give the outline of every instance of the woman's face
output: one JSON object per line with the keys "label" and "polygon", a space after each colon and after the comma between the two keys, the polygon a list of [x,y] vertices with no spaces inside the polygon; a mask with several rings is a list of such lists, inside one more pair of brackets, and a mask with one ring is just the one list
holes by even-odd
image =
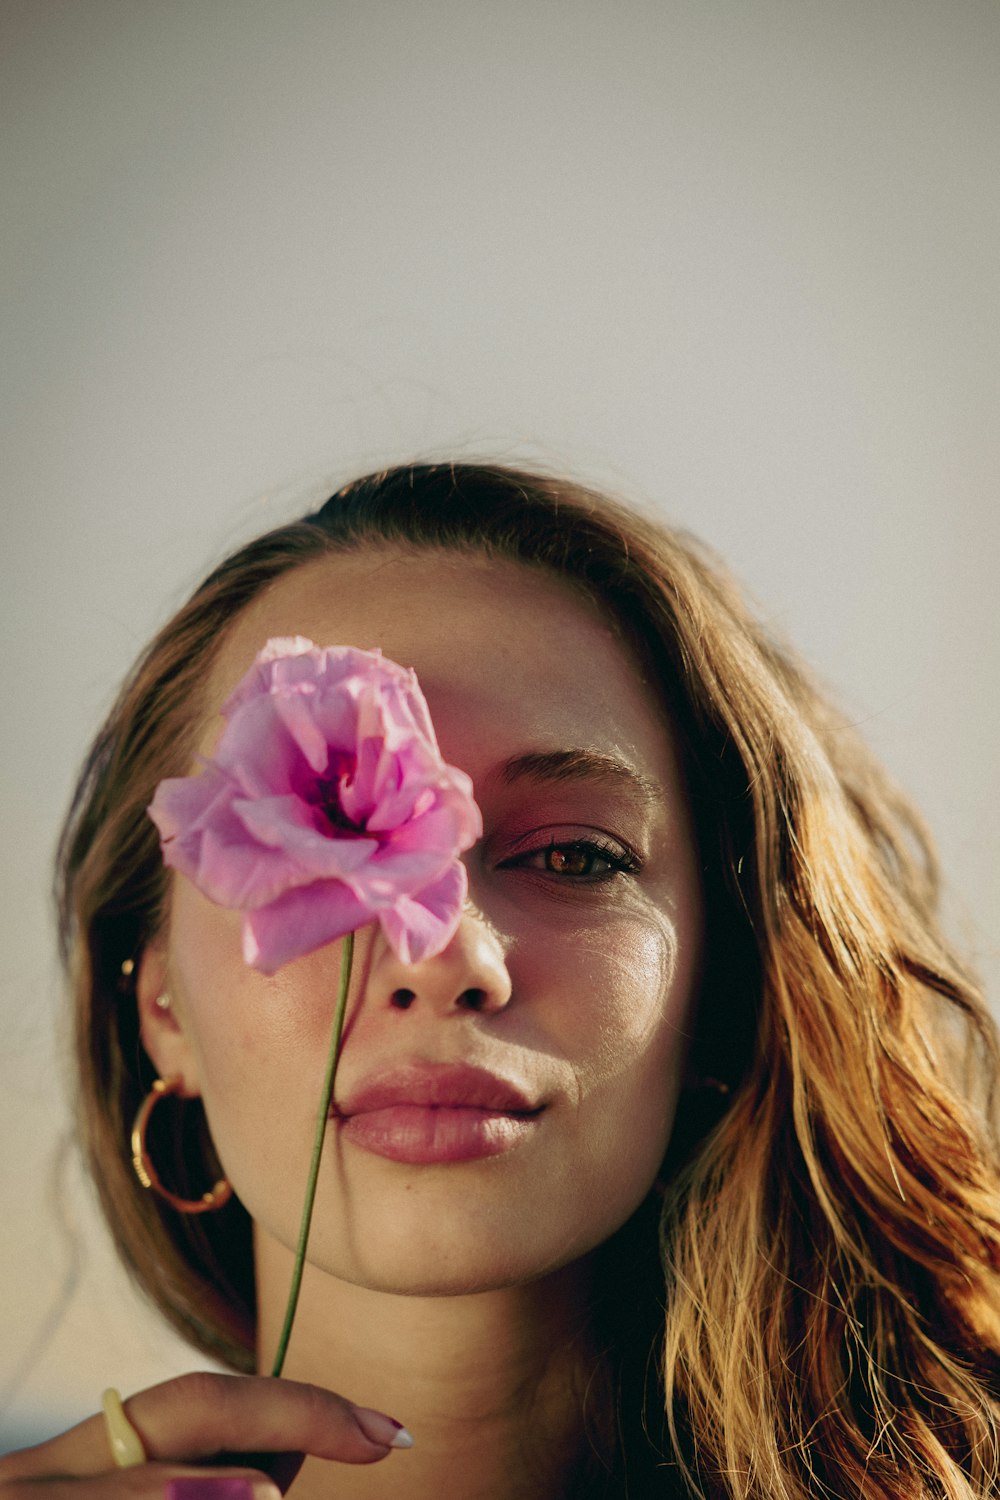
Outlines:
{"label": "woman's face", "polygon": [[[484,818],[483,841],[466,856],[470,903],[446,951],[416,966],[403,966],[375,926],[360,932],[336,1097],[351,1121],[330,1120],[310,1243],[310,1261],[342,1278],[385,1290],[442,1293],[513,1284],[572,1262],[610,1236],[643,1200],[656,1176],[672,1126],[686,1056],[702,939],[702,907],[691,822],[671,734],[635,662],[598,609],[555,578],[515,563],[385,547],[318,561],[287,575],[243,614],[226,642],[209,685],[216,710],[268,637],[301,634],[320,644],[375,648],[418,673],[445,759],[471,775]],[[240,914],[217,907],[176,876],[167,931],[139,970],[144,1042],[162,1074],[181,1073],[190,1093],[201,1093],[222,1164],[261,1233],[294,1248],[338,985],[340,943],[294,961],[267,978],[241,959]],[[488,1149],[477,1148],[458,1107],[427,1134],[428,1088],[438,1102],[499,1106]],[[505,1101],[467,1067],[483,1070],[520,1094],[521,1111]],[[209,754],[222,725],[214,712],[199,747]],[[370,1107],[387,1087],[394,1098],[386,1113]],[[162,987],[172,996],[169,1013],[152,1004]],[[409,1134],[400,1121],[425,1122]]]}

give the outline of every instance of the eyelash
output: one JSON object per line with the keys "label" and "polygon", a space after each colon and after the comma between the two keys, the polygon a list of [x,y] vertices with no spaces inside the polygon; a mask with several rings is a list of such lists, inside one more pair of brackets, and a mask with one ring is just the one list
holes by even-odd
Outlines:
{"label": "eyelash", "polygon": [[[618,845],[590,839],[553,840],[539,848],[528,850],[501,863],[500,868],[534,868],[539,873],[564,878],[571,882],[595,884],[611,880],[621,874],[636,874],[640,868],[640,861],[630,852]],[[566,856],[582,853],[591,865],[598,859],[610,868],[597,874],[590,869],[584,872],[572,874],[546,867],[528,866],[528,861],[540,857],[547,859],[556,854]]]}

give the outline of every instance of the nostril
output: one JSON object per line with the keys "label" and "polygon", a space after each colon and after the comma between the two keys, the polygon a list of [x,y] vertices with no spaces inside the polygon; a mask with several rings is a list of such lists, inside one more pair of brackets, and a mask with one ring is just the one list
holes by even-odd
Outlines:
{"label": "nostril", "polygon": [[408,1009],[417,996],[413,990],[405,988],[400,988],[393,991],[389,1002],[395,1007],[403,1010]]}
{"label": "nostril", "polygon": [[459,998],[459,1004],[465,1008],[475,1011],[483,1010],[487,1000],[487,992],[481,988],[469,988],[462,992]]}

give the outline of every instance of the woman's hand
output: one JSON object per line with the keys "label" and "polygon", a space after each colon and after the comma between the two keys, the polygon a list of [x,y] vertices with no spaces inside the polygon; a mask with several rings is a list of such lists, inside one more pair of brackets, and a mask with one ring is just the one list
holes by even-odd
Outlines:
{"label": "woman's hand", "polygon": [[126,1415],[141,1438],[149,1462],[129,1469],[115,1468],[104,1418],[100,1413],[45,1443],[0,1457],[0,1500],[163,1500],[173,1480],[245,1479],[255,1500],[280,1500],[307,1455],[349,1463],[373,1463],[385,1458],[403,1430],[393,1419],[315,1386],[274,1378],[229,1376],[204,1372],[182,1376],[137,1393],[125,1402]]}

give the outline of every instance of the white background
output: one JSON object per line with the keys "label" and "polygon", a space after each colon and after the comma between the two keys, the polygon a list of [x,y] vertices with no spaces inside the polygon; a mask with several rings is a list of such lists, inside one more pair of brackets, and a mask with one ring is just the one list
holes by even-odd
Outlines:
{"label": "white background", "polygon": [[1000,379],[1000,7],[995,0],[512,0],[280,0],[0,0],[2,327],[3,804],[0,1123],[3,1129],[0,1436],[9,1446],[95,1408],[103,1384],[130,1389],[198,1361],[140,1308],[109,1255],[66,1136],[60,1001],[47,894],[52,841],[86,743],[135,652],[216,556],[357,472],[393,459],[445,455],[545,461],[649,501],[714,544],[751,588],[772,624],[796,640],[928,814],[949,871],[949,921],[994,983],[998,976],[997,567]]}

